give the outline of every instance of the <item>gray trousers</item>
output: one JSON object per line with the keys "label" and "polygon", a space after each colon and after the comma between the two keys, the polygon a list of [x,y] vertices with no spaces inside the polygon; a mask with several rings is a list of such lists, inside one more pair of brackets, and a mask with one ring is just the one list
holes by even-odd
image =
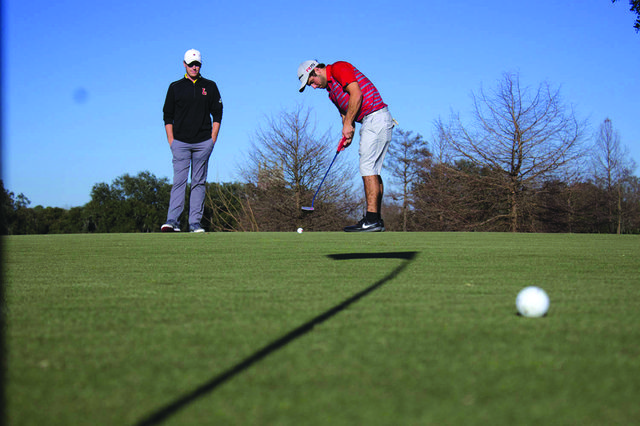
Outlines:
{"label": "gray trousers", "polygon": [[189,214],[189,225],[200,224],[203,214],[206,189],[206,182],[208,170],[208,162],[214,146],[212,139],[205,140],[207,141],[192,144],[174,140],[171,146],[171,150],[173,155],[173,184],[171,192],[169,208],[167,218],[167,222],[173,221],[177,222],[184,208],[185,200],[185,194],[189,171],[191,167],[191,184]]}

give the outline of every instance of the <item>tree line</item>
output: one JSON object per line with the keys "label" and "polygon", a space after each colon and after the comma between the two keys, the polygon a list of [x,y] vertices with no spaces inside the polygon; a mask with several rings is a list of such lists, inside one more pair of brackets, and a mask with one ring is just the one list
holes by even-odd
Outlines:
{"label": "tree line", "polygon": [[392,174],[402,191],[395,196],[401,203],[397,214],[402,217],[392,223],[402,223],[402,230],[621,233],[640,233],[640,181],[632,173],[635,167],[610,119],[605,119],[596,134],[589,137],[587,121],[578,119],[571,107],[562,100],[559,90],[544,82],[535,88],[523,86],[517,74],[505,73],[494,89],[472,94],[473,109],[470,117],[464,119],[454,113],[448,121],[438,119],[430,146],[420,135],[399,131],[392,147]]}
{"label": "tree line", "polygon": [[[387,229],[393,231],[447,231],[554,232],[640,234],[640,180],[633,175],[634,165],[610,119],[604,119],[595,135],[587,135],[588,126],[562,99],[558,91],[545,82],[534,88],[522,86],[518,75],[506,72],[491,91],[481,90],[472,96],[473,106],[471,117],[462,118],[458,113],[436,121],[434,135],[429,140],[413,132],[396,128],[383,175],[387,190],[383,212]],[[315,231],[337,231],[362,215],[364,203],[359,194],[356,164],[345,163],[343,156],[338,158],[317,197],[313,213],[303,212],[300,207],[309,204],[335,152],[336,140],[327,132],[319,134],[308,110],[300,106],[269,118],[264,127],[257,130],[241,173],[242,182],[208,183],[202,227],[209,232],[242,231],[292,231],[299,227]],[[29,199],[23,194],[16,195],[1,187],[2,234],[104,233],[115,232],[158,232],[166,217],[171,187],[169,180],[144,171],[134,176],[125,173],[110,184],[100,183],[93,185],[89,204],[69,209],[37,206],[31,209]],[[186,227],[186,211],[180,221]]]}

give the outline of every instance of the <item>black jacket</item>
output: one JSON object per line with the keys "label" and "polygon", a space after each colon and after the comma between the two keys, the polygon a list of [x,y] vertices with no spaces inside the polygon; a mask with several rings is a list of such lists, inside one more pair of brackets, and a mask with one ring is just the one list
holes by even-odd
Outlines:
{"label": "black jacket", "polygon": [[174,139],[187,143],[199,143],[211,138],[212,122],[221,122],[223,109],[222,100],[216,83],[201,76],[194,82],[185,77],[170,84],[163,108],[165,124],[173,124]]}

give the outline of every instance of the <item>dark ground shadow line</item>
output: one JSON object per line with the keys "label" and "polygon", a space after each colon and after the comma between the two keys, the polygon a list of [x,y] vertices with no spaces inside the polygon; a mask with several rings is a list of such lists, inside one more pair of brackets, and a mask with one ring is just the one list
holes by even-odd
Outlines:
{"label": "dark ground shadow line", "polygon": [[409,261],[413,259],[418,252],[383,252],[381,253],[359,253],[337,254],[330,255],[326,256],[336,260],[342,260],[365,259],[403,259]]}
{"label": "dark ground shadow line", "polygon": [[293,341],[309,332],[316,326],[326,321],[356,302],[398,276],[411,262],[418,252],[399,252],[397,253],[371,253],[337,254],[327,256],[336,260],[396,258],[406,260],[402,264],[376,283],[350,297],[341,303],[321,314],[262,348],[239,363],[190,392],[146,417],[134,425],[143,426],[159,424],[189,404],[211,392],[221,385],[259,361]]}

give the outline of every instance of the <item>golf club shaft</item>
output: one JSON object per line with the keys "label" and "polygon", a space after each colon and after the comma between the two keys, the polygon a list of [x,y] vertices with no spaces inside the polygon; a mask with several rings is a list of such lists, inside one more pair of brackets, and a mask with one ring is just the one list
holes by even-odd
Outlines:
{"label": "golf club shaft", "polygon": [[[336,159],[338,154],[345,149],[344,144],[347,138],[343,137],[340,141],[335,155],[323,178],[316,191],[312,200],[312,202],[310,210],[313,210],[315,199],[320,190],[320,189],[326,178],[332,166]],[[310,209],[308,208],[302,208],[305,209]]]}
{"label": "golf club shaft", "polygon": [[328,174],[340,151],[337,151],[329,167],[316,191],[312,200],[312,208],[314,205],[315,199],[320,190],[321,187],[325,180],[328,175]]}

